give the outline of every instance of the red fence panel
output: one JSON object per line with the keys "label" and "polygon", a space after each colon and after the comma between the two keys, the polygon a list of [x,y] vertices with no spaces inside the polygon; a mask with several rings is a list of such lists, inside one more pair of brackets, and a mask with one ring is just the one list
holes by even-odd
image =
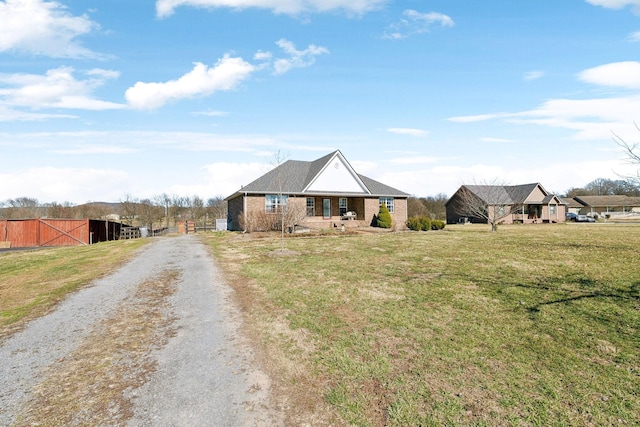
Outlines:
{"label": "red fence panel", "polygon": [[39,239],[38,246],[68,246],[85,245],[90,243],[89,238],[89,219],[80,219],[76,220],[70,219],[39,219]]}
{"label": "red fence panel", "polygon": [[0,220],[0,242],[4,242],[13,248],[22,247],[55,246],[69,246],[89,244],[89,219],[83,219],[78,220],[70,219],[25,219],[23,220]]}
{"label": "red fence panel", "polygon": [[37,220],[31,219],[29,220],[3,220],[3,224],[0,228],[0,239],[5,242],[9,242],[11,247],[24,247],[37,246],[38,236],[38,225]]}

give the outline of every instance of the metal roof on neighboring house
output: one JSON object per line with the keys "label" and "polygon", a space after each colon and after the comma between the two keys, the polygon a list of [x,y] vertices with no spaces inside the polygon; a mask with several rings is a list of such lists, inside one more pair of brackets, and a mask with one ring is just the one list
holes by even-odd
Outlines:
{"label": "metal roof on neighboring house", "polygon": [[[332,159],[339,156],[348,164],[339,151],[335,151],[314,161],[307,161],[289,160],[273,169],[242,188],[227,198],[228,200],[244,193],[257,194],[276,193],[295,194],[316,194],[317,192],[308,193],[306,189],[323,170]],[[366,190],[360,193],[332,191],[331,194],[362,196],[408,197],[409,194],[352,171]]]}
{"label": "metal roof on neighboring house", "polygon": [[640,206],[640,197],[632,197],[624,195],[606,195],[604,196],[578,196],[574,197],[575,200],[585,206],[598,207],[617,207]]}

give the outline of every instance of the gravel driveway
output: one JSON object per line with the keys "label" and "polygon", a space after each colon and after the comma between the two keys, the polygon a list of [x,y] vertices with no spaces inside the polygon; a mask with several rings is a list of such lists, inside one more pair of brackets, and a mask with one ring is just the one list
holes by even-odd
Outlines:
{"label": "gravel driveway", "polygon": [[254,366],[252,350],[239,332],[239,314],[230,297],[232,292],[225,284],[207,249],[195,235],[182,235],[177,237],[159,238],[143,248],[138,256],[111,275],[97,281],[66,299],[55,311],[31,322],[22,330],[0,343],[0,425],[28,425],[43,418],[78,425],[183,426],[236,426],[281,425],[281,419],[269,406],[269,378]]}

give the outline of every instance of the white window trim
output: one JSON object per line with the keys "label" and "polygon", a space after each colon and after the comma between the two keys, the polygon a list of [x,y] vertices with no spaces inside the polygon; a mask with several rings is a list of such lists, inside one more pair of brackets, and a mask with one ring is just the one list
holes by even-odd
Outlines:
{"label": "white window trim", "polygon": [[306,200],[306,215],[309,217],[314,217],[315,215],[315,198],[313,197],[307,197]]}
{"label": "white window trim", "polygon": [[[265,212],[269,214],[274,214],[281,213],[281,209],[287,205],[288,195],[269,194],[265,194]],[[275,201],[270,203],[270,200],[274,200]]]}
{"label": "white window trim", "polygon": [[394,208],[394,203],[395,199],[391,197],[380,197],[379,200],[379,207],[381,207],[383,203],[384,203],[391,214],[393,214],[395,209]]}
{"label": "white window trim", "polygon": [[[345,197],[340,197],[339,200],[339,211],[340,215],[344,215],[348,210],[348,199]],[[341,211],[344,209],[344,212]],[[343,206],[343,202],[344,200],[344,204]]]}

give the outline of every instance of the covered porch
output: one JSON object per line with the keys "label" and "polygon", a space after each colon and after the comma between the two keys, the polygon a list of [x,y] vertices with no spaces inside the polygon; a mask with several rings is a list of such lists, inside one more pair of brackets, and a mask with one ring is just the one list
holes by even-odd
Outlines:
{"label": "covered porch", "polygon": [[550,223],[565,222],[565,205],[558,203],[535,202],[516,206],[514,208],[513,214],[511,215],[512,223],[532,224],[543,223]]}
{"label": "covered porch", "polygon": [[290,204],[296,204],[299,208],[304,201],[304,216],[299,223],[310,228],[329,228],[340,227],[351,228],[369,226],[379,210],[379,198],[349,197],[345,197],[324,195],[315,195],[302,198],[298,197],[293,200],[289,199]]}

